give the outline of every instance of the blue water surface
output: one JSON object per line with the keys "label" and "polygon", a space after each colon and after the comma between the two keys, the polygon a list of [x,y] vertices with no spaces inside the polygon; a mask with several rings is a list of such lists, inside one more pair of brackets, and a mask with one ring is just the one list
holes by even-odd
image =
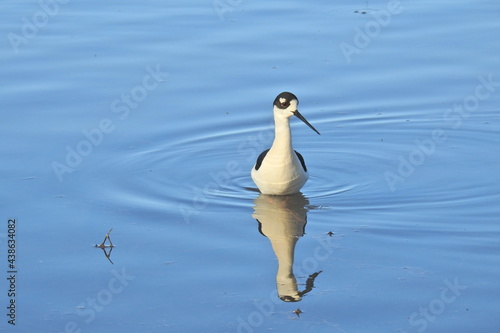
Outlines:
{"label": "blue water surface", "polygon": [[[1,155],[0,276],[0,329],[7,332],[449,332],[498,332],[500,257],[500,184],[498,144],[500,138],[499,5],[494,1],[264,1],[44,1],[4,1],[1,21]],[[271,145],[273,137],[272,101],[283,90],[298,95],[301,113],[321,132],[321,137],[292,118],[293,144],[305,158],[311,176],[301,195],[284,198],[265,197],[257,192],[249,174],[258,154]],[[15,297],[9,295],[8,219],[16,219]],[[109,230],[114,248],[97,248]],[[8,317],[10,300],[16,301],[15,318]]]}

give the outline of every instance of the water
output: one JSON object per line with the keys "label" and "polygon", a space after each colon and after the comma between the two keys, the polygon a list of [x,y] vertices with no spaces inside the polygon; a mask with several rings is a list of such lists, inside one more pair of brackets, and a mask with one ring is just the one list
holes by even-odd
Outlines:
{"label": "water", "polygon": [[[499,225],[499,132],[500,74],[498,70],[498,5],[492,1],[347,2],[214,2],[147,2],[45,2],[46,21],[40,3],[7,1],[1,22],[2,142],[1,146],[2,225],[0,232],[3,276],[8,277],[7,247],[8,219],[16,219],[16,297],[8,297],[6,278],[1,285],[2,331],[39,332],[265,332],[269,331],[308,332],[496,332],[498,328]],[[256,193],[249,172],[258,154],[273,142],[271,102],[280,91],[291,91],[299,97],[301,113],[321,132],[321,137],[293,118],[294,147],[304,155],[311,175],[300,196],[289,198],[270,198]],[[101,249],[94,247],[112,227],[113,249],[108,259]],[[12,298],[16,303],[16,328],[9,324],[6,308]],[[36,32],[25,26],[27,21],[38,20]]]}

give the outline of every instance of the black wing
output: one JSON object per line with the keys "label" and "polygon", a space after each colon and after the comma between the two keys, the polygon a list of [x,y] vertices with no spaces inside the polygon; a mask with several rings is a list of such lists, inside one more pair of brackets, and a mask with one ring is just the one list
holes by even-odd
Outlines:
{"label": "black wing", "polygon": [[304,159],[301,154],[296,151],[295,152],[305,172],[307,172],[307,169]]}
{"label": "black wing", "polygon": [[271,149],[268,149],[264,151],[258,156],[256,163],[255,168],[257,171],[260,167],[265,157],[269,151]]}

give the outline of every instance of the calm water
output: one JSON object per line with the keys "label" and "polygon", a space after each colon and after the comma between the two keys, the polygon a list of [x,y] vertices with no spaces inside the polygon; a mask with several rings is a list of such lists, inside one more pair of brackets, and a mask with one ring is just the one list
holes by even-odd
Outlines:
{"label": "calm water", "polygon": [[[498,143],[500,138],[499,5],[496,1],[336,1],[214,1],[83,2],[79,1],[4,1],[1,24],[1,179],[0,272],[1,331],[11,332],[498,332],[500,253]],[[301,195],[281,198],[258,195],[249,174],[258,153],[270,146],[273,136],[271,104],[276,94],[286,90],[299,96],[302,114],[322,133],[321,137],[293,118],[294,147],[304,155],[311,175]],[[8,296],[8,223],[8,219],[16,219],[15,297]],[[113,249],[108,259],[101,249],[94,247],[112,227]],[[7,322],[10,300],[15,300],[15,328]]]}

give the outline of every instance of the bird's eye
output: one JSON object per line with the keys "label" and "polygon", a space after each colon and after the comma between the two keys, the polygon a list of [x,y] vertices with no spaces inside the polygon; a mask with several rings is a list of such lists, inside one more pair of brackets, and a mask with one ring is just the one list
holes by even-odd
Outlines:
{"label": "bird's eye", "polygon": [[290,106],[290,100],[286,98],[282,97],[277,101],[279,103],[275,105],[282,109],[285,109]]}

